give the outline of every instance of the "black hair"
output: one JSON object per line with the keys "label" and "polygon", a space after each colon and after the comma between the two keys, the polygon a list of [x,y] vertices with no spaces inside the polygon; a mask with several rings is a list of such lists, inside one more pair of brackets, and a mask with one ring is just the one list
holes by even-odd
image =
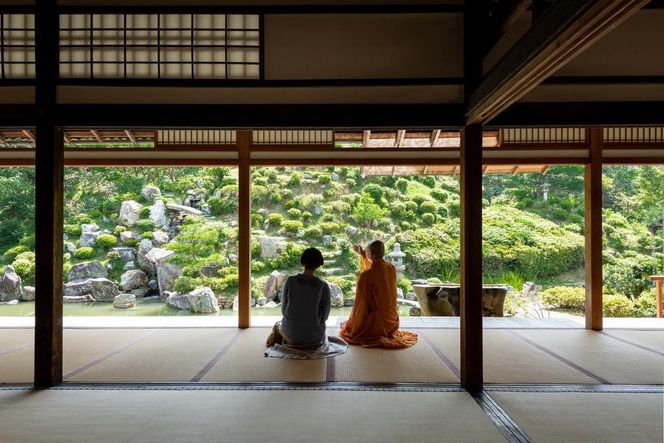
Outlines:
{"label": "black hair", "polygon": [[315,248],[307,248],[302,254],[300,262],[306,269],[314,270],[318,268],[324,264],[324,259],[321,251]]}

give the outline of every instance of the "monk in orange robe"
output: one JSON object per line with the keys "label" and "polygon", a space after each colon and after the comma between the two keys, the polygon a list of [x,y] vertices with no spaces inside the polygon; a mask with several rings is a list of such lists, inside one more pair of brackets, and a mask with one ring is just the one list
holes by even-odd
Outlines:
{"label": "monk in orange robe", "polygon": [[354,251],[359,254],[361,272],[356,287],[356,298],[349,319],[341,324],[339,335],[348,343],[352,345],[360,345],[364,347],[377,347],[394,349],[407,348],[417,343],[418,336],[414,333],[399,330],[399,316],[397,308],[397,286],[396,271],[393,265],[384,261],[385,245],[380,241],[373,241],[365,251],[359,244],[353,247]]}

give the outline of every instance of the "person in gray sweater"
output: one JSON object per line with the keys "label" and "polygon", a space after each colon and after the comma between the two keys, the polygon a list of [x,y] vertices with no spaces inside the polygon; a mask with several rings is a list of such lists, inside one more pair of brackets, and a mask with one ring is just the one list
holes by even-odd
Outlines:
{"label": "person in gray sweater", "polygon": [[330,296],[330,289],[327,283],[314,275],[315,271],[325,263],[322,254],[317,248],[307,248],[301,256],[301,263],[304,268],[302,273],[289,277],[284,284],[281,301],[282,320],[274,325],[272,332],[268,338],[266,356],[297,359],[314,358],[324,358],[345,352],[346,346],[345,342],[335,339],[332,344],[326,334],[326,321],[329,317],[331,305]]}

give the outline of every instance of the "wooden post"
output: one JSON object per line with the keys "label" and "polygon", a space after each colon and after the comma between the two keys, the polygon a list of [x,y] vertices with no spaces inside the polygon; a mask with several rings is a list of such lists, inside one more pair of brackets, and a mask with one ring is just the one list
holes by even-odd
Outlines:
{"label": "wooden post", "polygon": [[[462,385],[468,392],[475,392],[483,389],[482,273],[482,179],[483,175],[482,162],[482,124],[467,124],[462,132],[460,156],[461,212],[461,273],[460,284],[461,288],[460,313],[460,376]],[[483,57],[488,46],[484,38],[489,16],[489,1],[483,0],[476,2],[464,2],[464,99],[467,110],[471,101],[471,97],[481,82],[483,75]]]}
{"label": "wooden post", "polygon": [[664,275],[653,275],[649,277],[656,282],[656,317],[660,318],[664,317],[663,291],[664,281]]}
{"label": "wooden post", "polygon": [[585,315],[586,329],[599,330],[603,329],[603,303],[602,299],[603,287],[603,268],[602,245],[603,240],[602,223],[602,143],[603,133],[601,128],[593,128],[586,131],[590,152],[590,162],[585,167],[585,263],[586,285],[586,298]]}
{"label": "wooden post", "polygon": [[35,13],[36,70],[35,96],[37,109],[35,168],[36,177],[35,226],[36,259],[35,293],[35,341],[34,386],[38,388],[52,387],[62,382],[62,345],[63,237],[63,180],[64,150],[63,132],[54,125],[56,97],[56,74],[58,70],[58,18],[55,0],[39,1]]}
{"label": "wooden post", "polygon": [[483,384],[482,275],[482,125],[470,125],[465,127],[462,138],[461,151],[461,282],[460,319],[461,383],[467,391],[481,391]]}
{"label": "wooden post", "polygon": [[237,140],[239,161],[238,182],[239,199],[238,206],[239,210],[238,219],[239,230],[238,235],[238,273],[239,277],[238,288],[238,328],[246,328],[250,327],[251,283],[251,218],[251,174],[250,163],[251,131],[237,131]]}

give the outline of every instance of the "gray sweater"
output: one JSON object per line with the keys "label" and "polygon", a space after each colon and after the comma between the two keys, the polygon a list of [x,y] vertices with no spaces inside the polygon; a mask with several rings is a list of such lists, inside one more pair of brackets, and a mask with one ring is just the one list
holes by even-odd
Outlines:
{"label": "gray sweater", "polygon": [[330,290],[328,284],[317,277],[300,274],[289,277],[285,282],[281,299],[281,308],[283,316],[281,327],[282,334],[290,345],[302,346],[315,345],[322,343],[325,337],[326,328],[325,324],[330,312]]}

